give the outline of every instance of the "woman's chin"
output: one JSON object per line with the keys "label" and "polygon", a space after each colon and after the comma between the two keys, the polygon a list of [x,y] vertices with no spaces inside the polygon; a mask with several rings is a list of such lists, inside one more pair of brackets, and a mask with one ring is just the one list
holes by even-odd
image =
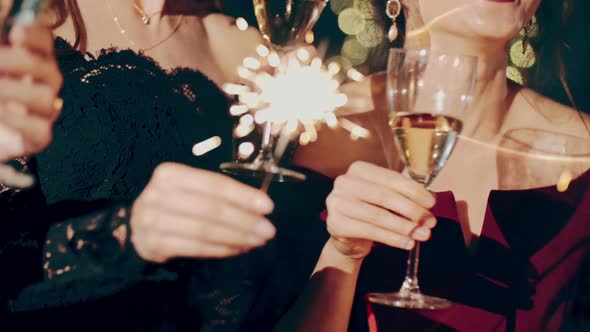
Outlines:
{"label": "woman's chin", "polygon": [[486,1],[482,1],[475,5],[471,5],[463,7],[451,13],[442,16],[432,27],[433,30],[441,30],[449,34],[476,40],[485,40],[508,41],[518,34],[522,28],[523,16],[522,8],[511,3]]}

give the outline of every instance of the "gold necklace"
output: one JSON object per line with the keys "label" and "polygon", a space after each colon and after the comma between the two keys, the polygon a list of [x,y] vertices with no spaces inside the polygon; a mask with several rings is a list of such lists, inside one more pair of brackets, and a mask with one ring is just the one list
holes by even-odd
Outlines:
{"label": "gold necklace", "polygon": [[150,24],[150,20],[156,15],[160,14],[164,10],[160,10],[154,13],[150,14],[146,13],[140,6],[137,2],[136,0],[134,2],[134,7],[135,9],[141,16],[142,23],[146,25]]}
{"label": "gold necklace", "polygon": [[[136,48],[137,44],[132,40],[127,33],[126,29],[121,25],[119,17],[116,16],[109,0],[105,1],[105,2],[109,10],[112,17],[120,32],[126,39],[128,43],[130,48]],[[145,48],[138,48],[139,53],[151,50],[159,46],[168,40],[173,35],[177,32],[185,19],[185,15],[182,15],[179,21],[167,36],[153,45]]]}

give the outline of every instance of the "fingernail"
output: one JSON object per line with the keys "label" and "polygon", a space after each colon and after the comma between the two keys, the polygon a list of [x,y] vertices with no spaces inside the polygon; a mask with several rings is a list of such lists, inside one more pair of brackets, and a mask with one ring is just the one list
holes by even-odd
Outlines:
{"label": "fingernail", "polygon": [[256,233],[266,239],[271,238],[274,236],[276,231],[275,228],[270,222],[266,221],[262,221],[257,224],[256,229]]}
{"label": "fingernail", "polygon": [[267,241],[265,239],[261,238],[257,235],[250,235],[247,240],[248,244],[252,245],[253,246],[258,246],[263,244]]}
{"label": "fingernail", "polygon": [[406,243],[405,247],[407,250],[411,250],[414,246],[415,245],[415,241],[411,240],[408,240]]}
{"label": "fingernail", "polygon": [[431,215],[430,216],[423,218],[419,223],[420,226],[426,226],[429,228],[431,228],[435,226],[437,222],[437,220],[435,216]]}
{"label": "fingernail", "polygon": [[436,194],[429,191],[430,197],[424,202],[428,205],[426,206],[432,208],[436,203]]}
{"label": "fingernail", "polygon": [[431,231],[427,228],[420,227],[414,231],[413,238],[417,240],[426,240],[429,238]]}
{"label": "fingernail", "polygon": [[256,209],[260,211],[262,213],[266,214],[270,213],[274,209],[274,205],[271,199],[259,199],[255,201],[255,205]]}

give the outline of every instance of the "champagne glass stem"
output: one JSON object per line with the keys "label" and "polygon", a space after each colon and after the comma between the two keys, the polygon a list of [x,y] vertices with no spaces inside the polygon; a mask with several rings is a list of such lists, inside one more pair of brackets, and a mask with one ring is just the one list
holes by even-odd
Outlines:
{"label": "champagne glass stem", "polygon": [[413,249],[409,251],[408,255],[407,264],[406,275],[403,283],[401,287],[399,292],[404,295],[411,296],[414,294],[420,294],[420,291],[418,279],[419,262],[420,248],[420,243],[417,241]]}
{"label": "champagne glass stem", "polygon": [[257,157],[255,161],[256,164],[261,164],[265,166],[270,165],[274,165],[274,153],[273,149],[272,128],[272,122],[265,122],[263,128],[263,132],[261,146]]}

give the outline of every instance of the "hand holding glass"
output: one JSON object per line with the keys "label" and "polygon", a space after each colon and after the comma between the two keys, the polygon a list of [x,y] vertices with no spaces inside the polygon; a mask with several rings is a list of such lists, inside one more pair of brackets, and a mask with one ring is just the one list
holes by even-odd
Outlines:
{"label": "hand holding glass", "polygon": [[[387,95],[390,106],[390,124],[397,149],[410,177],[425,186],[429,185],[444,166],[451,154],[463,125],[462,120],[471,103],[475,86],[477,61],[475,57],[439,53],[425,50],[417,50],[391,49],[389,57],[388,68]],[[452,304],[448,300],[423,295],[420,290],[418,279],[418,267],[420,246],[417,242],[415,248],[410,252],[405,279],[398,293],[377,293],[369,294],[369,301],[376,303],[403,308],[420,309],[446,309]]]}

